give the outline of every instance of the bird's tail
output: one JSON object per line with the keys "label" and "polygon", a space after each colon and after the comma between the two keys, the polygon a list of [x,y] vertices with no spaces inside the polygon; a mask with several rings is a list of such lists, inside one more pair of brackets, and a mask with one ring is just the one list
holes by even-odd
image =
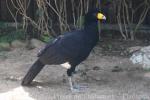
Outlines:
{"label": "bird's tail", "polygon": [[21,84],[24,86],[27,85],[29,85],[39,72],[41,71],[45,64],[44,65],[41,61],[40,63],[40,60],[37,60],[31,67],[23,79]]}

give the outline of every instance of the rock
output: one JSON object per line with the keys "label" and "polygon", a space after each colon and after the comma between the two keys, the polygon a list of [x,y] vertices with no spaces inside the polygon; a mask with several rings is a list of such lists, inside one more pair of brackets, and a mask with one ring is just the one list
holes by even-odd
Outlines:
{"label": "rock", "polygon": [[146,53],[146,52],[150,54],[150,46],[146,46],[146,47],[141,48],[141,51]]}
{"label": "rock", "polygon": [[122,72],[124,70],[118,66],[114,66],[114,69],[113,67],[112,72]]}
{"label": "rock", "polygon": [[94,65],[93,70],[100,70],[100,67],[99,66],[95,66]]}
{"label": "rock", "polygon": [[87,72],[87,79],[90,80],[101,81],[102,79],[100,72],[101,71],[91,70]]}
{"label": "rock", "polygon": [[29,45],[33,48],[39,48],[45,45],[45,43],[39,40],[35,39],[31,39],[30,44]]}
{"label": "rock", "polygon": [[11,48],[9,43],[0,43],[0,51],[6,51],[4,50],[9,51]]}
{"label": "rock", "polygon": [[146,78],[150,78],[150,72],[148,72],[144,74],[145,79]]}
{"label": "rock", "polygon": [[24,43],[19,40],[14,40],[11,44],[12,47],[14,48],[18,48],[25,47],[25,43]]}
{"label": "rock", "polygon": [[139,50],[143,47],[139,46],[133,46],[135,47],[131,47],[127,49],[127,52],[130,53],[130,54]]}
{"label": "rock", "polygon": [[130,56],[130,60],[131,60],[133,64],[141,64],[143,68],[143,69],[148,70],[146,69],[150,69],[150,46],[146,46],[148,47],[144,47],[132,54],[131,58]]}

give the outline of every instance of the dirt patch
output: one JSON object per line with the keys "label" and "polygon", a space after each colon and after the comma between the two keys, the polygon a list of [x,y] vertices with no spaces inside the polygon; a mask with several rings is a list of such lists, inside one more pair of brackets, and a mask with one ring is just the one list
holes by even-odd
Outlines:
{"label": "dirt patch", "polygon": [[[107,41],[103,40],[100,45],[96,47],[87,60],[81,63],[77,68],[78,74],[75,75],[75,80],[80,84],[86,84],[89,88],[85,92],[81,93],[70,93],[69,86],[66,75],[66,70],[58,65],[57,66],[53,65],[49,66],[49,65],[44,68],[40,74],[36,77],[35,81],[32,86],[28,87],[22,87],[20,84],[23,77],[26,73],[29,68],[36,59],[36,55],[40,48],[33,49],[31,50],[27,50],[23,48],[15,49],[11,51],[7,52],[0,52],[0,72],[1,70],[0,77],[0,100],[71,100],[128,100],[150,100],[150,81],[149,72],[142,70],[140,65],[134,65],[129,61],[128,54],[123,52],[129,47],[137,45],[147,45],[140,42],[128,42],[120,41],[122,42],[114,41]],[[122,55],[121,53],[125,53]]]}

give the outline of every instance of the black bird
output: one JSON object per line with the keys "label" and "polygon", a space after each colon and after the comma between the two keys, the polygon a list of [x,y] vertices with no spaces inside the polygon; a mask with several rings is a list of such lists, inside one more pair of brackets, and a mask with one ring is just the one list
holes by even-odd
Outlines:
{"label": "black bird", "polygon": [[45,65],[53,65],[62,64],[66,64],[68,65],[67,74],[69,78],[69,81],[71,90],[75,90],[75,89],[72,83],[71,78],[72,77],[76,67],[78,65],[87,58],[91,51],[98,41],[99,39],[98,24],[98,20],[106,20],[106,17],[97,9],[90,11],[89,12],[85,14],[84,21],[84,28],[80,30],[76,30],[71,32],[66,33],[63,35],[58,36],[52,43],[48,43],[45,48],[38,53],[38,58],[35,62],[31,67],[25,76],[22,81],[22,85],[25,86],[29,85],[36,76],[42,69]]}

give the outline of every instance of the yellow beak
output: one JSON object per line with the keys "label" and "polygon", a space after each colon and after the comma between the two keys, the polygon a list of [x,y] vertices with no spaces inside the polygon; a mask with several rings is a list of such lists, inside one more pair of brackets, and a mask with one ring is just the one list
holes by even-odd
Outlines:
{"label": "yellow beak", "polygon": [[106,18],[102,13],[98,13],[97,15],[97,19],[100,20],[106,20]]}

